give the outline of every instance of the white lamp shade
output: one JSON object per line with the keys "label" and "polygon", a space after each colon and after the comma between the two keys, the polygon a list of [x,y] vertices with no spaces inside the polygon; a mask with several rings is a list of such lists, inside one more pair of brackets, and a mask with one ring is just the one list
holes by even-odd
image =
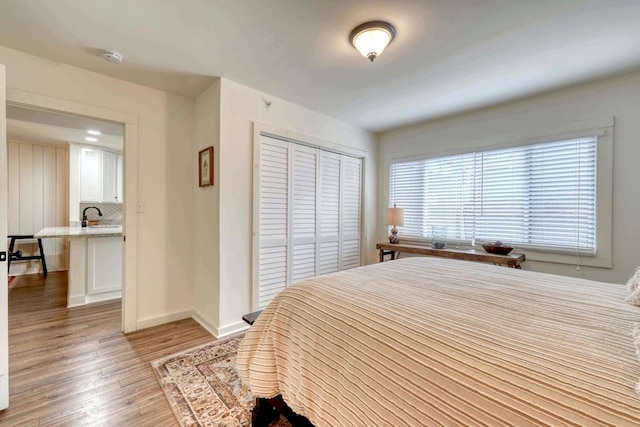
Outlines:
{"label": "white lamp shade", "polygon": [[353,44],[360,53],[367,58],[373,53],[377,56],[381,54],[391,40],[392,35],[384,29],[380,28],[376,28],[363,31],[356,35],[353,40]]}
{"label": "white lamp shade", "polygon": [[404,226],[404,212],[403,208],[399,208],[387,208],[386,225]]}
{"label": "white lamp shade", "polygon": [[386,47],[395,37],[395,28],[387,22],[383,21],[370,21],[360,25],[353,30],[350,35],[350,40],[354,47],[366,58],[372,61],[383,52]]}

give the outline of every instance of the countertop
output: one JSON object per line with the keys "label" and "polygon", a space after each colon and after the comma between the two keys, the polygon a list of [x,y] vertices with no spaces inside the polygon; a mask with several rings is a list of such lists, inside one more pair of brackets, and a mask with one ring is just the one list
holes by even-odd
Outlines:
{"label": "countertop", "polygon": [[122,225],[103,226],[90,226],[84,228],[80,226],[68,226],[48,227],[41,230],[34,235],[34,238],[52,238],[63,237],[78,238],[101,237],[118,237],[122,236]]}

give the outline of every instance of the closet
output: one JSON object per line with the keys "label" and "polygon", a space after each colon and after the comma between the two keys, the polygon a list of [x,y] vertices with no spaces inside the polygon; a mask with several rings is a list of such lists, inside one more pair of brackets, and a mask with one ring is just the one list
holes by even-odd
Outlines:
{"label": "closet", "polygon": [[261,310],[286,286],[306,278],[360,266],[362,159],[297,142],[261,134],[256,156],[257,160],[254,181],[257,205],[254,211],[254,228],[257,232],[254,254],[254,287],[258,291],[253,303]]}

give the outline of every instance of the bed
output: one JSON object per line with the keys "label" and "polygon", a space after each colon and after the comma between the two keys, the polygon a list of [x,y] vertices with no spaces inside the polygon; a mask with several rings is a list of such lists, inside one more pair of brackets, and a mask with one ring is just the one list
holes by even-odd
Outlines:
{"label": "bed", "polygon": [[640,426],[640,398],[636,390],[640,375],[640,365],[634,344],[634,330],[640,322],[640,309],[625,302],[628,290],[624,286],[449,259],[422,257],[382,263],[305,280],[284,290],[268,306],[247,333],[237,354],[238,371],[255,396],[265,398],[281,397],[293,411],[308,418],[315,426],[536,426],[551,425],[588,426]]}

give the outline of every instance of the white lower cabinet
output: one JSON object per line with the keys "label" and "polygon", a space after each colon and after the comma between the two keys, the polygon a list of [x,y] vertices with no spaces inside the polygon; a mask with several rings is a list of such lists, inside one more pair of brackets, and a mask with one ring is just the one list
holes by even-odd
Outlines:
{"label": "white lower cabinet", "polygon": [[121,297],[122,281],[122,237],[97,237],[93,238],[70,238],[69,294],[68,299],[68,307],[83,305],[89,303],[113,299]]}
{"label": "white lower cabinet", "polygon": [[120,291],[122,287],[122,239],[118,237],[87,238],[87,294],[92,295],[107,292],[116,291]]}

